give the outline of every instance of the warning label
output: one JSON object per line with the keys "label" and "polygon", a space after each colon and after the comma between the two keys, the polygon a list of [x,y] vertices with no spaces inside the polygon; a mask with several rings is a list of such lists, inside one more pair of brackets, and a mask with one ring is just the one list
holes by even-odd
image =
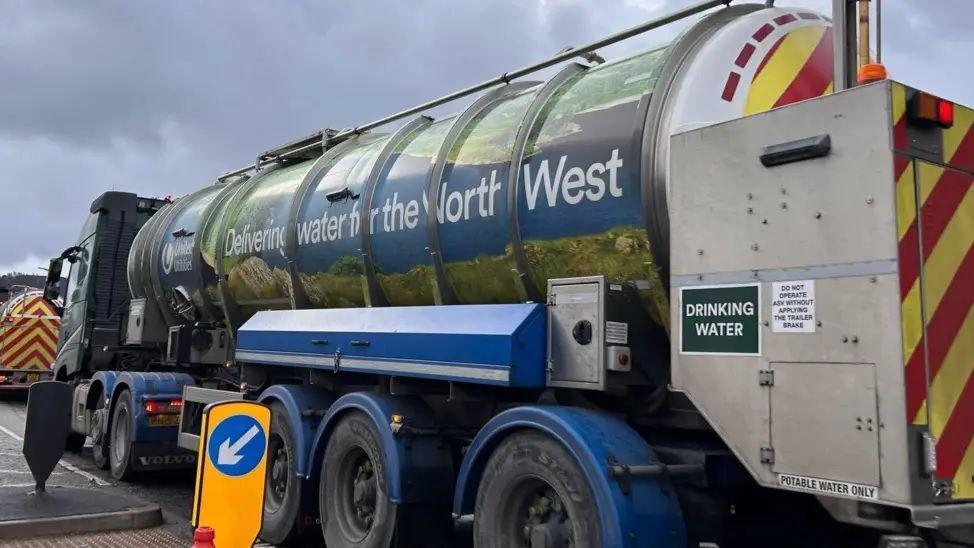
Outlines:
{"label": "warning label", "polygon": [[809,477],[784,474],[778,474],[779,486],[830,495],[872,500],[878,500],[878,488],[874,486]]}
{"label": "warning label", "polygon": [[772,326],[773,332],[787,332],[812,333],[816,331],[815,299],[814,280],[807,280],[803,281],[774,282],[772,290]]}

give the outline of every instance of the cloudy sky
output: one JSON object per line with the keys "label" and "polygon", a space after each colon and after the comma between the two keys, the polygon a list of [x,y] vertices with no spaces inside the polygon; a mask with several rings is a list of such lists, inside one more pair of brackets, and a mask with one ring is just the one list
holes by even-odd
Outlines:
{"label": "cloudy sky", "polygon": [[[104,190],[117,189],[158,196],[179,195],[213,182],[218,174],[251,162],[258,152],[325,127],[341,128],[361,123],[497,74],[689,4],[692,0],[366,0],[276,1],[236,0],[106,1],[0,0],[0,271],[34,270],[74,241],[91,200]],[[974,3],[969,0],[884,0],[884,58],[893,77],[968,104],[974,104],[974,73],[968,69],[974,50]],[[638,38],[606,55],[667,42],[679,27]],[[777,4],[809,7],[828,13],[830,0],[779,0]]]}

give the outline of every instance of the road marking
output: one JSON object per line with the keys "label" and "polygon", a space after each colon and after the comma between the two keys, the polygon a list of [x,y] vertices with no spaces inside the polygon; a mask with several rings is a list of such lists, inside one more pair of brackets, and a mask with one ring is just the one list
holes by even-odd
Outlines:
{"label": "road marking", "polygon": [[[71,464],[62,460],[57,463],[66,469],[79,475],[100,486],[108,486],[112,484],[105,481],[89,473],[78,468]],[[23,437],[5,427],[0,424],[0,431],[1,431],[14,439],[21,442],[23,441]]]}
{"label": "road marking", "polygon": [[[0,469],[0,474],[30,474],[30,471],[17,470],[7,469]],[[63,475],[63,472],[54,472],[50,475]]]}

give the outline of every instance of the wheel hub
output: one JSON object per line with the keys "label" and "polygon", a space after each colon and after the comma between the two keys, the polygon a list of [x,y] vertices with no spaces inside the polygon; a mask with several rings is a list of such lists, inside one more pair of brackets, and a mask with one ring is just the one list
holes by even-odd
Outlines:
{"label": "wheel hub", "polygon": [[539,492],[530,502],[527,507],[527,515],[523,523],[523,534],[528,546],[532,548],[558,548],[574,546],[571,522],[567,510],[558,495],[549,487]]}
{"label": "wheel hub", "polygon": [[377,492],[373,467],[371,462],[367,458],[364,462],[358,465],[353,483],[353,489],[352,496],[354,509],[359,519],[365,522],[367,528],[370,526],[374,517]]}
{"label": "wheel hub", "polygon": [[287,484],[287,471],[289,468],[288,456],[284,447],[280,446],[274,454],[271,475],[271,484],[272,490],[278,500],[282,500],[286,492]]}

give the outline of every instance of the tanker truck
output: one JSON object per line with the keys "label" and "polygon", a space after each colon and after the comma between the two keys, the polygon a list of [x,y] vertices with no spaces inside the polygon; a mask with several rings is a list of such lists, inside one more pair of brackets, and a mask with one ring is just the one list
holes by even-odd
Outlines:
{"label": "tanker truck", "polygon": [[[319,533],[328,546],[767,546],[929,546],[941,539],[970,543],[974,509],[972,304],[974,111],[890,80],[855,85],[853,3],[838,2],[834,20],[809,10],[708,1],[366,125],[321,132],[261,153],[253,163],[171,203],[112,192],[96,200],[75,251],[68,297],[54,374],[75,385],[75,431],[92,437],[95,459],[122,480],[159,467],[189,466],[199,446],[201,413],[207,404],[235,398],[264,402],[272,411],[261,539],[276,544]],[[671,44],[607,62],[596,51],[671,21],[705,13]],[[457,114],[433,119],[430,109],[480,92]],[[544,82],[525,78],[554,66]]]}

